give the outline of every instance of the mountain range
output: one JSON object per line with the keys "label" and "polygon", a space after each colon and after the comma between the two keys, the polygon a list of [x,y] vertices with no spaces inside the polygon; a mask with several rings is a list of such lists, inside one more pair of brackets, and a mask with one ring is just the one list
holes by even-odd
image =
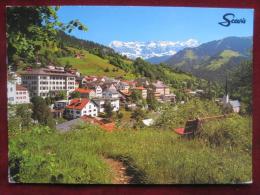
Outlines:
{"label": "mountain range", "polygon": [[210,80],[219,81],[224,79],[228,72],[233,72],[241,61],[251,60],[252,56],[252,49],[253,41],[251,36],[249,37],[228,37],[218,40],[211,41],[200,45],[198,41],[193,38],[183,42],[179,41],[174,42],[170,41],[158,41],[140,42],[136,41],[130,42],[115,41],[111,42],[109,46],[119,53],[133,59],[140,57],[151,63],[155,64],[164,63],[175,69],[191,73],[196,76]]}
{"label": "mountain range", "polygon": [[216,40],[202,44],[200,46],[192,48],[186,48],[178,52],[174,55],[169,58],[164,62],[173,68],[192,73],[196,76],[211,80],[223,80],[228,72],[232,72],[237,66],[241,61],[251,60],[252,56],[252,43],[253,45],[252,37],[228,37],[220,40]]}
{"label": "mountain range", "polygon": [[112,48],[117,52],[123,55],[126,55],[128,58],[133,59],[140,57],[144,59],[150,59],[148,58],[171,56],[175,54],[179,51],[187,47],[195,47],[199,45],[199,42],[195,39],[189,39],[185,41],[149,41],[145,42],[135,41],[129,41],[125,42],[121,41],[113,41],[108,45]]}

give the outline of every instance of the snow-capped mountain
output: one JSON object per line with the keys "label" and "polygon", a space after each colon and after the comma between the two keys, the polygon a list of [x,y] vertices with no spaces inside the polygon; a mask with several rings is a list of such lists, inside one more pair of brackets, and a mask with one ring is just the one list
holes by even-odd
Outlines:
{"label": "snow-capped mountain", "polygon": [[144,59],[152,58],[154,57],[171,56],[173,55],[182,49],[186,48],[187,47],[197,47],[199,44],[198,40],[193,39],[189,39],[185,41],[150,41],[146,42],[132,41],[125,42],[121,41],[113,41],[108,45],[112,48],[117,52],[128,57],[132,59],[134,59],[138,57],[142,57]]}

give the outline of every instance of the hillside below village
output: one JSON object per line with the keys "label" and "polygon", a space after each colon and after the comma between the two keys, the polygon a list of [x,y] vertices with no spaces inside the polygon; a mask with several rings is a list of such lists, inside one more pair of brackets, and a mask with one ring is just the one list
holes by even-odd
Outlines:
{"label": "hillside below village", "polygon": [[[8,21],[8,83],[7,87],[8,103],[9,161],[10,182],[26,183],[111,183],[118,184],[141,183],[145,184],[196,183],[233,183],[250,182],[252,175],[251,154],[252,142],[252,93],[251,89],[252,69],[251,61],[241,61],[237,63],[237,68],[227,75],[224,82],[219,82],[203,79],[173,68],[164,63],[152,64],[140,58],[130,59],[103,45],[71,36],[61,30],[54,30],[52,39],[48,37],[49,41],[39,40],[35,42],[25,33],[31,33],[38,39],[37,31],[19,30],[19,23],[14,27],[12,21]],[[35,8],[10,8],[8,14],[15,14]],[[35,50],[29,52],[17,45],[22,43],[34,46]],[[14,29],[25,35],[20,43],[14,40],[16,36]],[[84,30],[84,25],[78,21],[72,22],[71,30],[76,26]],[[54,8],[44,7],[37,12],[42,14],[52,10],[55,15]],[[43,27],[28,23],[33,26]]]}

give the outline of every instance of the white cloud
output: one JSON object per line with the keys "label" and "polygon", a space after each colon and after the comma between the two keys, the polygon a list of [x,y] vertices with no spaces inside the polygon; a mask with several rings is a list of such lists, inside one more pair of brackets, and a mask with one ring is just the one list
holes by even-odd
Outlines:
{"label": "white cloud", "polygon": [[173,55],[177,53],[178,51],[187,47],[195,47],[199,45],[199,44],[198,40],[194,39],[189,39],[185,41],[151,41],[147,42],[131,41],[125,42],[116,40],[112,42],[108,45],[116,51],[133,59],[138,58],[136,57],[141,57],[145,59],[153,57],[159,57],[169,55]]}

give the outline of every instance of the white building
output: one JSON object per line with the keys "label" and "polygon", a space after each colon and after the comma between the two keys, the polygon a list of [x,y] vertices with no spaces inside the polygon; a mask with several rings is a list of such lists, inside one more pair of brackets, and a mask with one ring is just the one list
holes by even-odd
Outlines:
{"label": "white building", "polygon": [[119,93],[114,89],[107,89],[102,92],[104,93],[102,93],[104,98],[118,98],[119,97]]}
{"label": "white building", "polygon": [[11,104],[19,104],[30,103],[29,93],[28,90],[24,87],[15,83],[17,81],[13,80],[8,80],[7,87],[7,93],[8,103]]}
{"label": "white building", "polygon": [[27,89],[24,87],[20,85],[17,85],[16,83],[16,104],[26,104],[30,103],[29,93]]}
{"label": "white building", "polygon": [[69,101],[67,100],[58,100],[60,101],[56,101],[54,104],[54,109],[65,109],[65,108],[69,103]]}
{"label": "white building", "polygon": [[85,84],[86,88],[93,90],[95,93],[95,97],[102,97],[102,94],[103,90],[101,86],[97,83],[95,82],[91,82],[93,83],[88,83],[86,86]]}
{"label": "white building", "polygon": [[106,103],[110,103],[112,108],[114,109],[111,111],[118,111],[120,107],[119,100],[119,98],[94,98],[93,100],[97,106],[98,108],[98,112],[102,112],[106,111],[104,109]]}
{"label": "white building", "polygon": [[11,104],[15,104],[16,102],[16,86],[15,81],[11,80],[8,80],[7,85],[7,93],[8,103]]}
{"label": "white building", "polygon": [[121,81],[116,85],[117,90],[123,91],[127,93],[128,93],[130,86],[129,87],[128,83]]}
{"label": "white building", "polygon": [[28,70],[22,73],[21,72],[22,84],[29,90],[30,96],[40,96],[44,98],[50,95],[55,95],[57,92],[62,91],[66,91],[68,95],[70,92],[74,91],[75,87],[75,75],[70,73],[68,73],[62,70],[55,70],[43,68],[39,69],[36,69]]}
{"label": "white building", "polygon": [[69,105],[66,106],[65,112],[65,116],[68,118],[73,119],[78,118],[85,115],[89,116],[96,117],[98,113],[98,108],[96,104],[93,101],[86,98],[76,98],[71,100]]}
{"label": "white building", "polygon": [[229,95],[227,94],[223,96],[222,101],[224,107],[228,107],[232,108],[232,111],[236,113],[239,113],[240,109],[241,106],[239,101],[237,100],[233,100],[229,99]]}
{"label": "white building", "polygon": [[102,86],[96,85],[98,86],[94,86],[93,88],[90,88],[96,91],[95,92],[96,97],[102,97],[102,93],[103,91],[101,87]]}

